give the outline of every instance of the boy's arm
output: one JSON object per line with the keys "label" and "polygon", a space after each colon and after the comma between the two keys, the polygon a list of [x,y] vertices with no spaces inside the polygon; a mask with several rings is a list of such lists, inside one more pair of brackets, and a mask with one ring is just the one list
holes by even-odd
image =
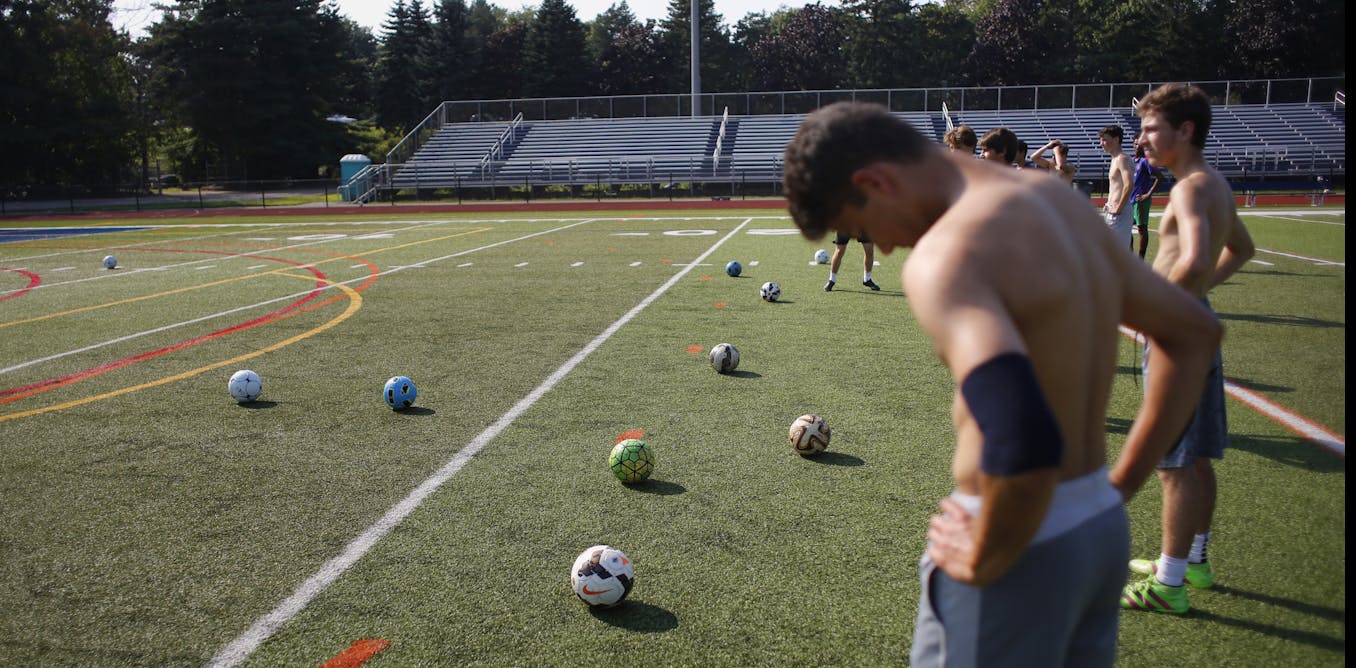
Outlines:
{"label": "boy's arm", "polygon": [[1256,249],[1250,234],[1240,218],[1235,214],[1235,221],[1231,228],[1229,237],[1221,253],[1216,266],[1212,288],[1223,283],[1254,256]]}
{"label": "boy's arm", "polygon": [[1123,154],[1113,157],[1110,178],[1119,180],[1122,185],[1119,191],[1119,197],[1115,203],[1108,201],[1107,208],[1113,215],[1118,215],[1124,210],[1132,190],[1133,184],[1131,176],[1125,167],[1125,163],[1128,159]]}
{"label": "boy's arm", "polygon": [[1170,282],[1194,292],[1194,286],[1201,286],[1204,277],[1215,268],[1210,245],[1209,225],[1207,197],[1202,191],[1199,181],[1186,180],[1178,183],[1172,192],[1172,209],[1175,215],[1179,250],[1176,260],[1167,270],[1166,277]]}
{"label": "boy's arm", "polygon": [[[939,567],[959,581],[983,586],[1001,577],[1019,559],[1044,519],[1057,482],[1059,464],[1002,475],[981,474],[982,513],[974,518],[948,500],[943,501],[944,514],[931,518],[929,552]],[[1007,353],[1026,355],[1025,345],[990,273],[959,261],[920,282],[918,276],[948,265],[947,259],[913,257],[906,273],[913,310],[956,380],[958,390],[975,369]]]}
{"label": "boy's arm", "polygon": [[1110,479],[1127,501],[1137,492],[1156,465],[1178,440],[1196,408],[1214,354],[1223,333],[1219,321],[1196,299],[1135,261],[1126,268],[1122,323],[1148,336],[1150,344],[1149,367],[1145,374],[1145,393],[1119,458],[1110,473]]}

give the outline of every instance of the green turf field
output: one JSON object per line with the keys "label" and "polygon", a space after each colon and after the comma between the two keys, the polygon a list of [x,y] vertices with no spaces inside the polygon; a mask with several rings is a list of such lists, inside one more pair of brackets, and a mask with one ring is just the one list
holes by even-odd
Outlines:
{"label": "green turf field", "polygon": [[[950,489],[950,380],[910,313],[898,279],[905,252],[878,258],[876,293],[860,286],[861,249],[851,244],[835,292],[821,291],[828,271],[781,212],[631,212],[251,218],[42,223],[44,228],[95,224],[142,229],[28,239],[0,230],[0,666],[202,665],[217,657],[259,666],[319,666],[363,638],[389,641],[364,666],[537,665],[899,665],[907,662],[919,591],[916,566],[928,517]],[[1233,450],[1219,468],[1221,491],[1211,555],[1219,585],[1194,595],[1187,618],[1128,613],[1122,616],[1120,665],[1345,665],[1345,217],[1343,209],[1247,211],[1245,218],[1262,253],[1212,297],[1227,330],[1224,353],[1229,380],[1319,430],[1308,438],[1234,399],[1229,404]],[[598,542],[620,547],[635,561],[636,587],[621,608],[593,613],[568,588],[569,567],[579,551]],[[651,481],[629,488],[613,480],[606,457],[619,434],[642,429],[658,461]],[[1125,338],[1106,428],[1115,451],[1139,403],[1136,348]],[[829,453],[803,460],[787,444],[787,427],[802,412],[824,415],[834,431]],[[1158,485],[1153,480],[1130,506],[1134,550],[1145,557],[1158,548]],[[420,393],[414,409],[393,413],[379,397],[385,379],[398,374],[413,378]],[[261,401],[239,406],[226,393],[226,378],[245,367],[263,378]],[[736,344],[743,360],[734,374],[716,374],[705,355],[719,341]],[[782,285],[778,304],[758,299],[764,281]],[[744,264],[740,278],[724,275],[729,259]],[[99,260],[111,253],[121,266],[105,271]]]}

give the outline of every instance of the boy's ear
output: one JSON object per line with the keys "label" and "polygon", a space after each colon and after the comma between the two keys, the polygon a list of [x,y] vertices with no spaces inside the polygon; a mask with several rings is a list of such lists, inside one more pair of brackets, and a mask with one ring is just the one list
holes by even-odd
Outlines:
{"label": "boy's ear", "polygon": [[893,183],[890,179],[890,175],[877,164],[872,164],[856,169],[851,176],[850,181],[854,187],[863,193],[869,195],[874,193],[887,194],[893,190]]}

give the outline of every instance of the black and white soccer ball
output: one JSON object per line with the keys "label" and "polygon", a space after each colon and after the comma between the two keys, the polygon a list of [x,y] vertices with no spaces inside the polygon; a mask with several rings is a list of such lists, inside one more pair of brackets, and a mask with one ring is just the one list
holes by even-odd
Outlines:
{"label": "black and white soccer ball", "polygon": [[233,399],[240,403],[248,403],[256,400],[262,392],[262,384],[260,376],[252,370],[239,370],[232,375],[228,382],[228,390]]}
{"label": "black and white soccer ball", "polygon": [[737,368],[740,361],[740,355],[736,347],[729,343],[719,343],[710,350],[710,362],[712,367],[718,372],[723,374],[732,372]]}
{"label": "black and white soccer ball", "polygon": [[594,608],[611,608],[621,603],[632,589],[634,582],[634,569],[630,560],[620,549],[601,544],[590,547],[579,554],[573,564],[570,577],[572,589],[582,601]]}
{"label": "black and white soccer ball", "polygon": [[775,302],[780,298],[781,292],[780,286],[774,282],[765,282],[760,289],[760,297],[764,300],[770,302]]}

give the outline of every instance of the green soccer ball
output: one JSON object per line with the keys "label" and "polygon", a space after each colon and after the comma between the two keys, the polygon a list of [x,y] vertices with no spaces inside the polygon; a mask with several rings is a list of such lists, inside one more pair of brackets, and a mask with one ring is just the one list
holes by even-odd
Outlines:
{"label": "green soccer ball", "polygon": [[612,450],[609,457],[609,465],[613,473],[622,483],[629,484],[638,483],[648,479],[652,472],[654,464],[654,458],[650,448],[643,440],[631,438],[618,442]]}

